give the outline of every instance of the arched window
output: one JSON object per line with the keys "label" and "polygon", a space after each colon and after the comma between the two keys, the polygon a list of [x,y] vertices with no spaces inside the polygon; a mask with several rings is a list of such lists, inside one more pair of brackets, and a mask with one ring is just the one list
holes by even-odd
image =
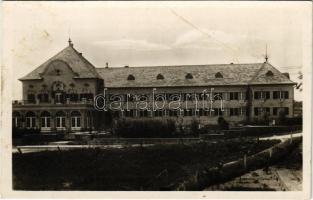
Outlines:
{"label": "arched window", "polygon": [[51,114],[49,112],[45,111],[43,111],[40,116],[41,120],[41,128],[50,128],[51,126],[51,122],[50,124],[51,118]]}
{"label": "arched window", "polygon": [[215,78],[223,78],[223,75],[219,72],[218,71],[215,75]]}
{"label": "arched window", "polygon": [[34,112],[28,111],[30,112],[27,112],[25,116],[26,116],[26,128],[35,128],[36,126],[36,116]]}
{"label": "arched window", "polygon": [[135,80],[135,77],[134,76],[130,74],[127,79],[128,80]]}
{"label": "arched window", "polygon": [[272,71],[268,70],[270,71],[267,71],[266,76],[268,77],[272,77],[274,75]]}
{"label": "arched window", "polygon": [[187,73],[189,74],[186,74],[185,78],[188,79],[193,79],[193,77],[191,73]]}
{"label": "arched window", "polygon": [[164,78],[165,77],[161,74],[158,74],[156,78],[158,80],[163,80]]}
{"label": "arched window", "polygon": [[66,115],[65,112],[61,111],[57,111],[59,112],[56,112],[56,128],[59,129],[64,129],[65,127],[65,119]]}
{"label": "arched window", "polygon": [[22,128],[21,125],[22,117],[20,113],[16,111],[15,110],[12,114],[13,116],[12,123],[13,127],[18,128]]}
{"label": "arched window", "polygon": [[75,111],[71,112],[71,124],[72,130],[80,130],[81,126],[81,115],[79,111]]}

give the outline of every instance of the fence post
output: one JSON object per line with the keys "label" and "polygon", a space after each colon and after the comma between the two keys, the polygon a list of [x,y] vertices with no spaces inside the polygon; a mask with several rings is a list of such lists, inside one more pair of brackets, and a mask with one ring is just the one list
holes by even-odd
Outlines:
{"label": "fence post", "polygon": [[244,154],[243,163],[244,161],[244,167],[246,170],[247,166],[247,156],[248,155]]}
{"label": "fence post", "polygon": [[290,145],[293,141],[293,133],[291,131],[290,138]]}

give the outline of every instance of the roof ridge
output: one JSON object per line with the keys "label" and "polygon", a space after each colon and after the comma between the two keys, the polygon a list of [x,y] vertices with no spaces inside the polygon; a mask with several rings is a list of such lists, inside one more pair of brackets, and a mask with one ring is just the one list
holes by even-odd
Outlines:
{"label": "roof ridge", "polygon": [[[235,63],[229,63],[227,64],[198,64],[182,65],[166,65],[150,66],[135,66],[129,67],[126,69],[137,68],[149,68],[166,67],[184,67],[201,66],[232,66],[230,65],[235,66],[248,65],[263,64],[265,63]],[[95,69],[118,69],[125,68],[125,66],[121,66],[123,67],[95,67]]]}

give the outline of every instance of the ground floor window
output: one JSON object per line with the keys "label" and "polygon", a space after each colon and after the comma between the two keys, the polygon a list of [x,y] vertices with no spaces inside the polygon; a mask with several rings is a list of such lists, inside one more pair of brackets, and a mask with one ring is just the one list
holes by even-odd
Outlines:
{"label": "ground floor window", "polygon": [[36,125],[35,121],[35,117],[26,117],[26,127],[29,128],[34,128]]}
{"label": "ground floor window", "polygon": [[51,126],[51,116],[49,112],[45,111],[43,111],[40,116],[41,118],[41,127],[44,128],[50,128]]}
{"label": "ground floor window", "polygon": [[51,126],[50,121],[50,117],[41,117],[41,127],[44,128],[49,128]]}
{"label": "ground floor window", "polygon": [[80,128],[81,126],[81,116],[80,112],[76,111],[73,111],[71,114],[71,127],[74,128]]}
{"label": "ground floor window", "polygon": [[56,126],[57,128],[61,128],[65,127],[65,117],[57,117],[56,120]]}

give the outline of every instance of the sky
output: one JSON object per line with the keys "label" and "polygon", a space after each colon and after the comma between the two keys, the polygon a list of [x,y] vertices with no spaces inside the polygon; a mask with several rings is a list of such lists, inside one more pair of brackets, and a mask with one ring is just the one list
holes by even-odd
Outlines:
{"label": "sky", "polygon": [[[109,62],[109,67],[136,66],[177,65],[239,63],[255,63],[264,62],[266,47],[270,63],[282,72],[289,72],[293,81],[298,82],[298,73],[303,67],[308,69],[307,54],[307,48],[312,46],[310,42],[311,32],[311,18],[312,6],[311,2],[249,2],[245,1],[237,2],[199,2],[3,2],[3,31],[2,35],[3,45],[3,65],[11,69],[13,89],[12,93],[13,99],[22,99],[21,82],[17,80],[33,70],[41,64],[67,46],[69,36],[74,44],[74,48],[83,53],[84,57],[97,67],[105,67],[105,63]],[[302,95],[297,90],[294,98],[301,101]]]}

